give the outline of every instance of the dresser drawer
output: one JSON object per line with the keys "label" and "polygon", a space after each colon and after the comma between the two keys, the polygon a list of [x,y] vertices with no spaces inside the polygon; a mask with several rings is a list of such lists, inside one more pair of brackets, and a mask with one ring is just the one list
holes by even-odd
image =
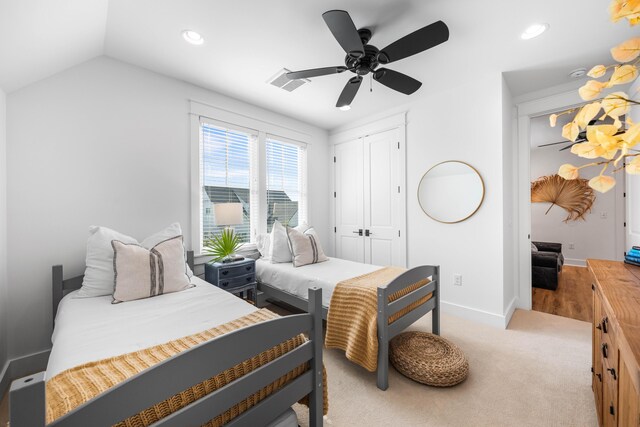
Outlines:
{"label": "dresser drawer", "polygon": [[226,290],[234,288],[239,287],[245,286],[255,282],[255,276],[252,272],[251,274],[247,274],[242,276],[233,277],[228,279],[223,277],[221,277],[218,283],[219,287]]}
{"label": "dresser drawer", "polygon": [[219,269],[219,280],[224,280],[230,278],[247,275],[248,274],[255,274],[255,263],[250,263],[252,264],[247,264],[236,266],[223,267]]}

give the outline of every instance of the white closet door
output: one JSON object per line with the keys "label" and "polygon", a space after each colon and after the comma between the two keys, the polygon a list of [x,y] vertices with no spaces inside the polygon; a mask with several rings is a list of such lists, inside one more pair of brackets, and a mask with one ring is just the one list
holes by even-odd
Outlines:
{"label": "white closet door", "polygon": [[404,253],[401,249],[400,226],[400,217],[403,202],[400,192],[400,157],[398,129],[384,132],[364,137],[364,186],[365,190],[364,203],[365,250],[364,257],[366,263],[383,266],[394,265],[401,266],[405,265]]}
{"label": "white closet door", "polygon": [[625,200],[626,204],[626,246],[625,251],[627,251],[633,246],[640,246],[640,175],[625,174],[626,188],[626,196]]}
{"label": "white closet door", "polygon": [[365,262],[364,253],[364,238],[359,235],[359,231],[364,229],[364,184],[363,161],[363,142],[360,138],[352,141],[335,145],[335,184],[336,192],[335,197],[336,233],[336,257],[359,262]]}

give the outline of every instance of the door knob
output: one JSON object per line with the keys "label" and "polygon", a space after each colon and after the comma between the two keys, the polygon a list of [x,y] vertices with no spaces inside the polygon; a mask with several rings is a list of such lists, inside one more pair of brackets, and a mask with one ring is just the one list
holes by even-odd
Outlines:
{"label": "door knob", "polygon": [[361,229],[357,230],[359,231],[354,231],[351,233],[358,234],[360,236],[364,235],[363,234],[363,230]]}
{"label": "door knob", "polygon": [[367,237],[371,235],[372,235],[374,234],[369,232],[371,231],[367,229],[366,231],[365,229],[365,236],[367,236]]}

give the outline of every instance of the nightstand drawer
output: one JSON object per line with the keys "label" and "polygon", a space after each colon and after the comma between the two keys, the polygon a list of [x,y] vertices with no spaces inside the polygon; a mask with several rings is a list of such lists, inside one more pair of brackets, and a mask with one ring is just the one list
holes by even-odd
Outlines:
{"label": "nightstand drawer", "polygon": [[249,274],[253,274],[255,271],[255,263],[247,264],[236,266],[223,267],[219,269],[219,278],[221,281],[230,278],[234,278],[239,276],[243,276]]}
{"label": "nightstand drawer", "polygon": [[245,286],[255,282],[255,275],[252,273],[246,275],[229,278],[220,277],[218,284],[219,287],[226,290],[231,289],[237,287]]}

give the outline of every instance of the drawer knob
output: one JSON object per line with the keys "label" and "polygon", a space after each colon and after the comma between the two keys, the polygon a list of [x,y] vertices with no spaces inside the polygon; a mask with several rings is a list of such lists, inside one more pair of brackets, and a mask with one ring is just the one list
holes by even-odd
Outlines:
{"label": "drawer knob", "polygon": [[247,282],[251,282],[252,281],[252,277],[247,277],[246,280]]}
{"label": "drawer knob", "polygon": [[246,271],[251,271],[252,267],[252,266],[251,267],[250,265],[245,267],[246,269]]}
{"label": "drawer knob", "polygon": [[602,381],[602,375],[599,373],[596,374],[596,375],[598,378],[601,383]]}
{"label": "drawer knob", "polygon": [[222,270],[221,273],[223,275],[227,275],[229,272],[229,270]]}
{"label": "drawer knob", "polygon": [[228,286],[229,282],[221,282],[221,285],[224,287]]}
{"label": "drawer knob", "polygon": [[605,342],[601,347],[603,357],[606,358],[608,358],[608,346]]}
{"label": "drawer knob", "polygon": [[615,381],[617,378],[616,372],[614,368],[607,368],[607,372],[608,370]]}

